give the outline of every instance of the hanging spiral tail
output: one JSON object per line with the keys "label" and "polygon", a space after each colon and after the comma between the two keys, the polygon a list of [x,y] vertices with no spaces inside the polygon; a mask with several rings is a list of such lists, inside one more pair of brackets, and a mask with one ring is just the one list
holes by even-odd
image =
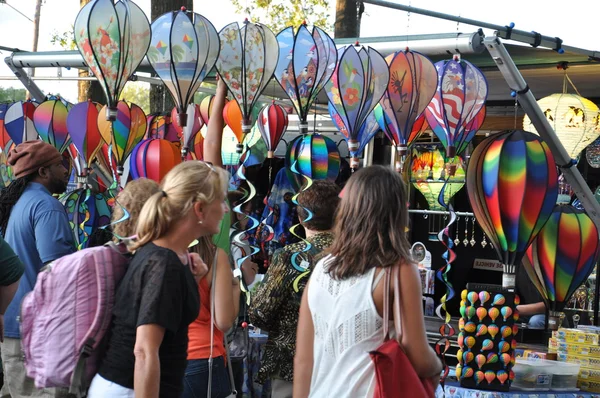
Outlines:
{"label": "hanging spiral tail", "polygon": [[[241,210],[243,205],[251,201],[256,195],[256,190],[253,184],[245,177],[245,167],[247,162],[250,158],[251,151],[249,146],[245,146],[246,150],[242,156],[243,161],[236,173],[240,180],[246,181],[249,189],[238,205],[233,208],[233,211],[249,219],[249,222],[245,230],[235,233],[231,242],[241,249],[245,245],[241,238],[245,235],[250,236],[249,231],[256,229],[260,223],[256,218],[250,215],[247,215]],[[249,254],[236,260],[236,270],[234,271],[234,275],[240,277],[240,289],[246,296],[246,304],[250,305],[250,294],[242,275],[241,267],[244,261],[260,251],[258,247],[250,245],[251,250]]]}
{"label": "hanging spiral tail", "polygon": [[[130,214],[124,206],[120,205],[117,199],[118,189],[119,185],[119,181],[117,175],[115,174],[112,159],[112,150],[113,146],[110,143],[108,153],[109,168],[111,172],[113,179],[111,185],[107,189],[106,194],[108,198],[109,203],[113,201],[113,206],[120,206],[122,211],[123,211],[123,215],[120,219],[99,228],[105,229],[127,220],[130,218]],[[115,237],[120,240],[129,239],[133,237],[122,237],[112,232]]]}
{"label": "hanging spiral tail", "polygon": [[[291,257],[292,266],[301,273],[294,281],[293,286],[295,292],[299,294],[299,284],[301,280],[310,274],[308,267],[311,264],[304,264],[304,260],[299,263],[299,258],[302,253],[306,253],[311,249],[312,245],[305,239],[304,239],[295,232],[300,225],[301,224],[295,224],[289,230],[291,234],[300,240],[305,243],[305,247],[302,251],[294,253]],[[307,215],[305,222],[310,220],[313,216],[312,212],[298,203],[297,199],[300,193],[310,188],[313,183],[311,178],[298,171],[297,164],[297,159],[291,166],[290,168],[292,172],[302,177],[306,180],[305,186],[297,194],[293,196],[292,201],[297,207],[300,207],[306,211]]]}
{"label": "hanging spiral tail", "polygon": [[445,203],[444,194],[448,180],[448,177],[438,197],[438,202],[449,211],[450,215],[449,223],[439,232],[438,237],[439,241],[448,249],[442,256],[446,263],[436,274],[436,278],[442,282],[446,287],[446,291],[440,300],[440,304],[436,309],[437,316],[445,322],[440,328],[439,331],[441,337],[436,343],[436,352],[442,361],[443,367],[443,371],[440,383],[443,389],[445,386],[445,381],[449,373],[449,368],[445,360],[445,355],[450,347],[450,343],[449,338],[455,335],[455,330],[451,324],[451,315],[447,309],[446,303],[453,298],[455,294],[453,286],[448,279],[448,275],[451,269],[451,264],[456,260],[456,253],[451,249],[455,246],[453,240],[450,236],[451,226],[455,223],[457,218],[452,205]]}
{"label": "hanging spiral tail", "polygon": [[274,230],[272,226],[268,224],[268,220],[270,220],[274,213],[274,209],[269,205],[268,200],[270,193],[265,196],[263,203],[267,208],[268,212],[266,217],[262,220],[259,228],[256,235],[261,247],[261,252],[262,252],[266,262],[268,263],[269,254],[267,253],[266,244],[273,240],[274,236]]}

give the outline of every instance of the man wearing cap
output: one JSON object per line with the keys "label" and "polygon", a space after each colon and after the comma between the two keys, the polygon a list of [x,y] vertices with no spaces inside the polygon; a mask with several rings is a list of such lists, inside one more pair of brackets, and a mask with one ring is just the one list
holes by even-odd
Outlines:
{"label": "man wearing cap", "polygon": [[51,195],[62,193],[66,190],[69,176],[67,170],[63,165],[63,157],[54,147],[42,141],[24,141],[8,154],[8,164],[12,166],[15,179],[9,186],[0,193],[0,229],[6,241],[13,249],[25,266],[25,271],[21,279],[16,293],[4,316],[4,341],[1,346],[1,355],[4,374],[4,384],[0,393],[0,397],[67,396],[63,390],[51,389],[37,389],[32,379],[27,378],[21,350],[19,323],[18,319],[22,298],[32,290],[36,282],[38,272],[47,264],[74,251],[74,242],[67,215],[63,205]]}

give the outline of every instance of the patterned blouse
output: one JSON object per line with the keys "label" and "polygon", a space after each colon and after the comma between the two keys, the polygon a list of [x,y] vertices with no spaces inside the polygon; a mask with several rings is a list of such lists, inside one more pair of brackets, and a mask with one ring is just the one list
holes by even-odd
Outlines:
{"label": "patterned blouse", "polygon": [[[327,231],[315,235],[308,239],[311,245],[309,253],[300,253],[307,246],[304,242],[288,245],[274,253],[272,262],[261,285],[251,302],[249,313],[250,320],[253,325],[268,331],[268,340],[265,347],[265,351],[257,378],[258,382],[263,383],[272,376],[291,382],[293,378],[293,361],[295,353],[296,331],[302,294],[310,275],[312,267],[319,260],[324,249],[328,248],[333,242],[333,235]],[[291,259],[294,253],[299,253],[293,264]],[[297,269],[295,265],[306,268],[306,272]]]}

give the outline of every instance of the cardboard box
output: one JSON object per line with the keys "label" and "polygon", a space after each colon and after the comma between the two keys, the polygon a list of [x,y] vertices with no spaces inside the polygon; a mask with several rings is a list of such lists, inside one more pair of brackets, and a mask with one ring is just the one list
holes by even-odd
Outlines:
{"label": "cardboard box", "polygon": [[586,368],[582,367],[581,369],[580,367],[579,377],[579,381],[586,381],[600,383],[600,368]]}
{"label": "cardboard box", "polygon": [[[562,342],[558,342],[556,352],[569,355],[582,356],[589,356],[595,358],[600,358],[600,346],[589,345],[583,344],[577,344]],[[551,344],[549,341],[549,346]]]}
{"label": "cardboard box", "polygon": [[558,351],[559,343],[557,338],[552,337],[552,338],[549,339],[548,345],[548,349],[550,353],[555,353]]}
{"label": "cardboard box", "polygon": [[558,352],[557,356],[559,361],[580,364],[584,368],[596,369],[600,369],[600,358],[595,358],[588,356],[579,356],[568,354]]}
{"label": "cardboard box", "polygon": [[599,345],[600,338],[600,334],[585,331],[578,329],[559,329],[557,332],[557,337],[559,342],[563,342],[577,344],[586,344]]}
{"label": "cardboard box", "polygon": [[580,381],[578,381],[577,385],[580,390],[586,392],[600,393],[600,382]]}

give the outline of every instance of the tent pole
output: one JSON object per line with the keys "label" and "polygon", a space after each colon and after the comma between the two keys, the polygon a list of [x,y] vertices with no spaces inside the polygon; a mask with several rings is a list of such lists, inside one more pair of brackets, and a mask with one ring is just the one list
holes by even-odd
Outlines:
{"label": "tent pole", "polygon": [[587,50],[575,47],[562,45],[562,40],[557,37],[544,36],[536,32],[529,32],[515,29],[509,26],[504,26],[492,24],[480,21],[414,7],[381,0],[362,0],[363,3],[371,4],[379,6],[423,15],[457,22],[482,28],[491,29],[496,31],[496,36],[532,45],[536,47],[539,46],[549,48],[557,51],[562,50],[587,56],[591,59],[600,61],[600,52]]}
{"label": "tent pole", "polygon": [[41,102],[47,99],[45,95],[24,69],[15,67],[12,58],[14,53],[5,58],[5,62],[14,74],[21,82],[25,88],[36,101]]}
{"label": "tent pole", "polygon": [[567,153],[547,119],[542,112],[533,94],[500,39],[496,37],[484,38],[484,43],[511,90],[517,93],[519,102],[531,120],[537,131],[548,145],[559,167],[586,211],[600,231],[600,205],[596,200],[588,185],[577,168],[576,163]]}

